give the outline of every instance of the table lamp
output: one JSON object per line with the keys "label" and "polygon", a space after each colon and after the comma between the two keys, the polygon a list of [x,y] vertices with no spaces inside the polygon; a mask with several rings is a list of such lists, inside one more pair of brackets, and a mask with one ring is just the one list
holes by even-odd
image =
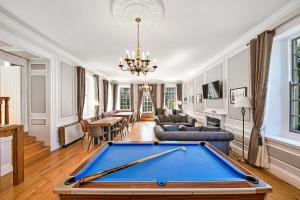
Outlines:
{"label": "table lamp", "polygon": [[181,111],[182,108],[182,101],[177,101],[178,107]]}
{"label": "table lamp", "polygon": [[234,107],[239,108],[241,108],[242,118],[243,123],[242,128],[242,138],[243,136],[242,145],[242,157],[238,159],[240,162],[245,163],[244,152],[244,137],[245,139],[244,134],[244,119],[246,111],[246,108],[251,108],[251,103],[250,98],[242,96],[236,99]]}

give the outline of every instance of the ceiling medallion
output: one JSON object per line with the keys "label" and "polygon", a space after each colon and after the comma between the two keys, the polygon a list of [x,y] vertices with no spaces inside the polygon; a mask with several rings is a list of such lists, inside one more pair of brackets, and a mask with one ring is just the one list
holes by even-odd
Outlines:
{"label": "ceiling medallion", "polygon": [[164,16],[164,6],[162,0],[110,0],[110,7],[111,13],[117,21],[118,21],[123,24],[132,24],[132,21],[138,16],[143,19],[143,22],[147,24],[149,23],[152,24],[159,24],[162,20]]}
{"label": "ceiling medallion", "polygon": [[141,53],[139,37],[139,25],[141,21],[141,19],[137,17],[135,20],[137,23],[137,43],[136,50],[132,52],[131,56],[128,50],[126,53],[125,64],[126,66],[123,65],[123,59],[121,58],[120,57],[120,62],[118,66],[119,66],[122,71],[128,71],[132,74],[137,73],[138,77],[141,73],[145,75],[149,72],[154,72],[157,68],[156,61],[154,58],[153,66],[150,66],[151,60],[150,62],[149,53],[148,51],[146,54],[143,52]]}

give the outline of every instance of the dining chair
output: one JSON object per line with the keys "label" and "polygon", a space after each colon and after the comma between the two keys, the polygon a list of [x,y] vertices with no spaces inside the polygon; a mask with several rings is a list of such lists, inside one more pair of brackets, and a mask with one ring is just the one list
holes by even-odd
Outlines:
{"label": "dining chair", "polygon": [[89,124],[87,120],[85,119],[84,119],[80,121],[80,123],[83,133],[83,135],[81,139],[82,140],[81,143],[82,145],[85,136],[86,136],[87,133],[89,136],[88,124]]}
{"label": "dining chair", "polygon": [[88,127],[89,134],[91,138],[88,146],[88,151],[90,146],[90,145],[94,138],[98,138],[97,139],[99,138],[99,143],[101,146],[101,138],[105,139],[104,138],[105,132],[103,130],[101,126],[89,124]]}
{"label": "dining chair", "polygon": [[112,132],[113,135],[117,134],[121,134],[121,140],[125,139],[126,135],[126,125],[128,121],[127,118],[123,118],[121,125],[113,129]]}
{"label": "dining chair", "polygon": [[94,122],[98,120],[97,117],[93,117],[92,119],[91,117],[91,121]]}

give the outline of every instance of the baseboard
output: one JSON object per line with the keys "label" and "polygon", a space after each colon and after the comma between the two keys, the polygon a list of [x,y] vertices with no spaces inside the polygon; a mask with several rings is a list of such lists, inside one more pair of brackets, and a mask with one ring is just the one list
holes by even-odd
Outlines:
{"label": "baseboard", "polygon": [[300,177],[290,173],[287,171],[281,168],[274,164],[270,163],[270,168],[265,170],[269,171],[272,174],[288,183],[297,188],[300,189]]}
{"label": "baseboard", "polygon": [[[281,179],[299,189],[300,189],[300,178],[299,176],[295,176],[295,174],[288,171],[271,162],[270,163],[270,167],[269,169],[265,169],[275,176]],[[242,154],[242,148],[232,143],[231,144],[230,146],[232,151],[237,154],[240,155]],[[248,153],[246,149],[245,151],[245,155],[249,154]],[[293,167],[289,165],[289,168],[290,167],[292,168]],[[289,164],[283,163],[286,165],[288,165]],[[276,160],[279,162],[282,162],[278,160]],[[275,159],[273,158],[272,158],[273,160]],[[271,161],[271,158],[270,159]]]}
{"label": "baseboard", "polygon": [[13,171],[13,166],[11,164],[8,164],[1,166],[0,172],[0,176],[3,176]]}

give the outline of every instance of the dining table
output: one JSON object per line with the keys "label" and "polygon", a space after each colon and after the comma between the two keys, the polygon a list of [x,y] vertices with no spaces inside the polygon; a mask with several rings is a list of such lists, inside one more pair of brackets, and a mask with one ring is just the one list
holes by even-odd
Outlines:
{"label": "dining table", "polygon": [[122,112],[114,113],[113,116],[116,117],[123,117],[127,119],[128,120],[130,120],[131,116],[135,115],[134,114],[134,112],[130,112],[126,111],[128,112]]}
{"label": "dining table", "polygon": [[[107,127],[107,139],[105,140],[109,141],[113,140],[113,135],[112,137],[111,131],[112,127],[119,122],[122,121],[123,117],[114,116],[112,117],[106,117],[95,121],[90,123],[92,125],[97,125],[103,127]],[[97,140],[97,143],[95,139],[95,143],[97,144],[98,142]]]}

